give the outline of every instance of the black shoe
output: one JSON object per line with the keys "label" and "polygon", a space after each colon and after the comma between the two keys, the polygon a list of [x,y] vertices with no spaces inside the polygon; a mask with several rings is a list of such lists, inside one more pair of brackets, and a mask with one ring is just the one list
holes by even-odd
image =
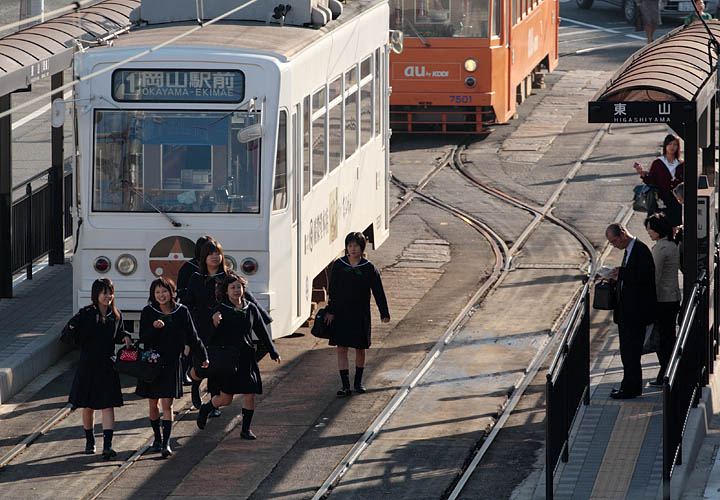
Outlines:
{"label": "black shoe", "polygon": [[207,422],[208,416],[211,411],[212,407],[210,402],[201,405],[197,418],[197,422],[196,420],[197,425],[201,430],[205,428]]}
{"label": "black shoe", "polygon": [[221,416],[222,414],[221,410],[219,408],[215,408],[209,413],[209,417],[212,418],[216,418]]}
{"label": "black shoe", "polygon": [[641,394],[637,393],[633,393],[622,390],[617,390],[619,391],[611,392],[610,397],[613,399],[630,399],[638,397]]}
{"label": "black shoe", "polygon": [[352,394],[352,392],[350,388],[349,387],[347,388],[342,388],[339,390],[336,393],[338,397],[344,397],[351,396]]}
{"label": "black shoe", "polygon": [[151,452],[161,452],[162,450],[162,445],[161,440],[155,439],[154,440],[150,448]]}
{"label": "black shoe", "polygon": [[242,439],[251,440],[256,440],[257,436],[250,430],[246,431],[241,431],[240,435]]}
{"label": "black shoe", "polygon": [[166,458],[172,455],[173,453],[172,449],[171,449],[169,444],[162,448],[161,453],[163,458]]}
{"label": "black shoe", "polygon": [[366,393],[367,391],[366,387],[362,384],[361,383],[359,384],[355,384],[354,387],[355,392],[362,394]]}
{"label": "black shoe", "polygon": [[657,380],[650,381],[649,384],[651,386],[663,387],[664,381],[663,380],[655,379]]}
{"label": "black shoe", "polygon": [[202,401],[200,396],[199,389],[200,381],[193,381],[191,385],[191,398],[193,405],[196,409],[200,409],[202,405]]}
{"label": "black shoe", "polygon": [[110,448],[106,448],[108,449],[103,449],[102,453],[102,457],[104,460],[108,460],[116,456],[118,454],[117,453],[114,449]]}
{"label": "black shoe", "polygon": [[95,443],[86,443],[86,448],[85,446],[84,454],[89,454],[87,455],[93,454],[96,452],[96,448]]}

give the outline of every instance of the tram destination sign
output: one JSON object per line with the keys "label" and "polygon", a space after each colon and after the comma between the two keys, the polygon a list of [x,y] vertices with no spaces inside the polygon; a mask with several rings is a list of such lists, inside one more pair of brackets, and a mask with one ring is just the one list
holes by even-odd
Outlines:
{"label": "tram destination sign", "polygon": [[121,69],[115,71],[112,76],[112,95],[114,100],[122,102],[183,102],[240,103],[244,97],[245,83],[244,74],[237,70],[186,70],[164,69],[125,70]]}
{"label": "tram destination sign", "polygon": [[659,123],[684,122],[690,117],[695,118],[695,102],[646,102],[626,102],[590,101],[588,109],[588,123]]}

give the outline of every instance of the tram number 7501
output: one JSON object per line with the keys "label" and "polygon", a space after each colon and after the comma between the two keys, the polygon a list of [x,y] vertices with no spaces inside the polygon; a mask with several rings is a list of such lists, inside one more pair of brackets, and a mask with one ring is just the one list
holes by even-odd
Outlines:
{"label": "tram number 7501", "polygon": [[468,95],[451,95],[450,98],[450,103],[453,104],[470,104],[472,101],[472,96]]}

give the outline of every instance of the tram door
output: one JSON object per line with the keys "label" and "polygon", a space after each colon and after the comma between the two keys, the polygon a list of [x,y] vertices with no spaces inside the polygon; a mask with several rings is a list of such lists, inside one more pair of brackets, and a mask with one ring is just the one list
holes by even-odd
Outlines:
{"label": "tram door", "polygon": [[300,129],[298,125],[298,119],[301,111],[298,103],[292,113],[291,124],[292,172],[291,192],[292,232],[291,238],[294,242],[294,257],[293,290],[295,290],[295,304],[296,318],[302,314],[303,295],[302,276],[302,233],[300,221],[302,220],[301,215],[302,186],[301,153],[301,144]]}

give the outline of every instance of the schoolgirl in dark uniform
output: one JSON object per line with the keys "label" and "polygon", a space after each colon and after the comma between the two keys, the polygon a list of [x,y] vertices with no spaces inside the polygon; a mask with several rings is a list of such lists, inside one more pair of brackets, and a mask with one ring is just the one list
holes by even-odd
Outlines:
{"label": "schoolgirl in dark uniform", "polygon": [[[186,345],[190,346],[193,356],[204,360],[203,367],[208,366],[206,349],[197,334],[188,309],[174,300],[175,290],[172,282],[163,278],[158,278],[150,285],[149,304],[141,311],[140,326],[140,340],[146,349],[151,349],[159,354],[162,368],[157,378],[151,382],[138,381],[136,394],[144,398],[148,398],[150,422],[155,435],[151,450],[161,451],[164,459],[173,454],[169,444],[173,418],[172,404],[174,398],[182,397],[182,371],[180,358]],[[162,407],[162,439],[160,431],[160,413],[158,407],[158,401]]]}
{"label": "schoolgirl in dark uniform", "polygon": [[242,439],[257,439],[250,429],[255,406],[255,394],[262,394],[262,383],[255,355],[252,333],[265,345],[273,360],[280,363],[281,359],[268,332],[267,327],[257,306],[245,298],[248,281],[229,270],[218,288],[218,299],[220,303],[216,308],[212,317],[216,330],[209,340],[209,345],[219,345],[236,348],[238,353],[237,364],[237,371],[234,375],[222,378],[210,377],[208,383],[210,393],[214,395],[209,402],[202,405],[197,418],[197,424],[200,429],[204,429],[209,414],[213,409],[231,404],[235,394],[243,394],[243,403],[242,412],[243,418],[241,435]]}
{"label": "schoolgirl in dark uniform", "polygon": [[[213,239],[204,244],[200,253],[200,270],[192,275],[185,293],[183,297],[184,303],[190,311],[199,337],[207,346],[208,340],[215,330],[212,320],[212,315],[218,303],[216,292],[216,287],[225,277],[227,269],[221,244]],[[191,392],[193,405],[199,409],[202,403],[199,392],[200,379],[195,375],[194,370],[190,370],[193,381]],[[258,305],[253,295],[246,291],[245,298],[258,307],[263,318],[268,323],[272,320],[267,312]],[[210,416],[219,416],[219,409]]]}
{"label": "schoolgirl in dark uniform", "polygon": [[391,321],[386,298],[379,273],[375,266],[363,256],[367,241],[361,232],[351,232],[345,238],[346,255],[333,263],[329,286],[329,298],[326,310],[326,323],[332,326],[329,345],[337,346],[338,366],[343,387],[336,393],[340,397],[349,396],[352,392],[350,388],[348,350],[352,346],[356,351],[356,365],[354,381],[354,390],[360,394],[367,391],[362,382],[366,353],[371,344],[370,292],[374,296],[383,324]]}
{"label": "schoolgirl in dark uniform", "polygon": [[121,312],[115,307],[113,283],[108,278],[101,278],[94,281],[91,290],[92,304],[79,310],[77,325],[81,351],[79,360],[68,400],[73,407],[82,408],[82,421],[86,437],[85,454],[95,454],[94,421],[94,410],[102,410],[102,421],[104,441],[102,457],[107,460],[118,454],[111,448],[114,429],[114,407],[122,407],[123,401],[118,372],[114,371],[112,358],[115,354],[115,344],[124,343],[130,347],[131,337],[124,329]]}

